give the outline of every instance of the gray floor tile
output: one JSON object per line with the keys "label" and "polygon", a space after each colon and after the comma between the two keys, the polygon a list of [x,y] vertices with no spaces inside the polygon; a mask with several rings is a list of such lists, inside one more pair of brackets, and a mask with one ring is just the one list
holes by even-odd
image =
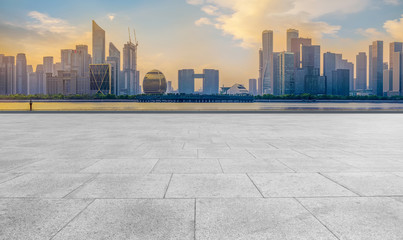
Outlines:
{"label": "gray floor tile", "polygon": [[19,172],[23,173],[27,172],[38,173],[42,172],[57,173],[76,173],[85,168],[100,160],[98,159],[78,159],[80,160],[72,159],[55,159],[53,160],[48,160],[38,161],[13,170],[11,172]]}
{"label": "gray floor tile", "polygon": [[201,158],[245,158],[250,159],[255,157],[252,155],[247,151],[243,149],[229,149],[231,150],[225,149],[199,149],[198,152],[198,157]]}
{"label": "gray floor tile", "polygon": [[352,192],[328,179],[317,173],[287,173],[253,174],[248,174],[265,197],[309,197],[332,196],[358,196]]}
{"label": "gray floor tile", "polygon": [[337,236],[341,239],[358,239],[375,240],[379,239],[388,240],[400,240],[403,235],[403,208],[403,204],[389,198],[368,198],[362,197],[360,198],[311,198],[299,199],[304,206],[311,212]]}
{"label": "gray floor tile", "polygon": [[215,198],[238,197],[262,197],[256,188],[250,180],[245,174],[174,174],[170,183],[166,196],[168,198]]}
{"label": "gray floor tile", "polygon": [[90,203],[88,200],[70,200],[62,199],[58,200],[42,199],[0,199],[0,239],[26,240],[31,239],[49,239],[54,235]]}
{"label": "gray floor tile", "polygon": [[173,199],[149,200],[128,200],[118,199],[116,200],[97,200],[93,203],[75,219],[56,235],[55,240],[67,239],[84,240],[95,239],[159,239],[163,240],[168,239],[194,239],[194,200]]}
{"label": "gray floor tile", "polygon": [[196,239],[239,239],[251,240],[264,239],[337,239],[294,199],[199,199],[196,203]]}
{"label": "gray floor tile", "polygon": [[372,172],[370,173],[325,173],[325,175],[335,181],[353,191],[362,195],[367,196],[382,196],[403,195],[403,178],[397,176],[391,173],[380,173]]}
{"label": "gray floor tile", "polygon": [[293,171],[280,162],[276,160],[251,159],[242,159],[230,158],[228,159],[219,159],[220,162],[223,169],[224,173],[244,173],[265,172],[293,172]]}
{"label": "gray floor tile", "polygon": [[139,158],[129,158],[127,159],[106,159],[99,161],[92,165],[88,167],[80,171],[86,173],[145,173],[149,173],[155,165],[158,159]]}
{"label": "gray floor tile", "polygon": [[178,158],[180,159],[160,159],[157,163],[153,169],[152,173],[222,173],[220,165],[217,159],[184,159]]}
{"label": "gray floor tile", "polygon": [[90,179],[95,175],[89,174],[47,174],[25,174],[6,182],[0,184],[0,197],[27,197],[50,198],[59,198],[63,197]]}
{"label": "gray floor tile", "polygon": [[170,174],[153,174],[145,175],[123,174],[100,174],[95,179],[81,187],[67,196],[70,198],[163,198],[171,176]]}

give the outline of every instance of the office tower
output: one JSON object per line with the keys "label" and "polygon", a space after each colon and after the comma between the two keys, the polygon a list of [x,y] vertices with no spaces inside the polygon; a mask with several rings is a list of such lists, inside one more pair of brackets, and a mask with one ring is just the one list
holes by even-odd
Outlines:
{"label": "office tower", "polygon": [[15,92],[15,57],[13,56],[6,56],[2,54],[0,54],[0,95],[7,95],[14,94]]}
{"label": "office tower", "polygon": [[117,84],[118,74],[117,65],[116,61],[112,58],[108,57],[106,63],[110,65],[111,79],[111,94],[117,95],[117,88],[116,90]]}
{"label": "office tower", "polygon": [[373,85],[372,83],[373,89],[373,94],[379,96],[383,96],[383,41],[374,41],[372,45],[372,79]]}
{"label": "office tower", "polygon": [[18,55],[17,53],[16,64],[16,93],[18,94],[22,94],[27,95],[28,93],[28,84],[27,67],[27,63],[25,54],[21,53],[19,53]]}
{"label": "office tower", "polygon": [[303,94],[305,91],[305,82],[306,70],[304,69],[295,69],[295,74],[294,78],[295,86],[295,94]]}
{"label": "office tower", "polygon": [[101,64],[105,63],[105,32],[100,26],[99,27],[95,21],[92,21],[92,64]]}
{"label": "office tower", "polygon": [[46,56],[48,57],[43,57],[43,64],[44,72],[47,73],[52,73],[53,75],[55,74],[53,66],[54,64],[54,60],[52,56]]}
{"label": "office tower", "polygon": [[302,46],[302,68],[306,68],[309,67],[314,69],[313,72],[314,75],[320,75],[320,46],[318,45],[312,45],[310,46]]}
{"label": "office tower", "polygon": [[403,43],[401,42],[392,42],[391,44],[390,42],[390,46],[389,51],[390,49],[389,57],[389,68],[393,71],[394,66],[393,61],[394,63],[394,53],[397,52],[402,52],[403,50]]}
{"label": "office tower", "polygon": [[388,69],[383,69],[383,94],[384,94],[388,95],[387,94],[393,87],[390,80],[391,80],[391,73],[390,75],[391,71]]}
{"label": "office tower", "polygon": [[367,56],[365,52],[360,52],[356,57],[356,80],[355,89],[360,90],[365,90],[367,87]]}
{"label": "office tower", "polygon": [[350,90],[354,90],[355,86],[354,79],[354,64],[345,59],[342,58],[342,54],[336,54],[336,69],[345,69],[349,70],[350,78],[349,76],[350,84]]}
{"label": "office tower", "polygon": [[302,45],[301,51],[302,59],[302,67],[305,71],[304,86],[304,93],[317,94],[326,94],[326,77],[320,76],[320,45]]}
{"label": "office tower", "polygon": [[280,78],[279,57],[280,53],[278,52],[273,52],[273,75],[272,73],[273,79],[273,95],[280,95]]}
{"label": "office tower", "polygon": [[294,29],[288,29],[287,32],[287,52],[291,52],[292,51],[291,46],[291,39],[296,38],[300,37],[299,36],[299,31]]}
{"label": "office tower", "polygon": [[112,79],[111,72],[111,68],[110,64],[91,64],[90,67],[90,94],[111,94]]}
{"label": "office tower", "polygon": [[71,49],[62,49],[61,52],[61,67],[63,71],[68,71],[72,70],[72,65],[71,67],[72,61],[72,56],[73,50]]}
{"label": "office tower", "polygon": [[214,94],[218,94],[219,92],[219,72],[218,70],[210,69],[204,69],[203,72],[203,94],[209,95]]}
{"label": "office tower", "polygon": [[168,81],[167,84],[167,93],[172,93],[173,92],[172,81]]}
{"label": "office tower", "polygon": [[120,74],[121,76],[120,69],[120,52],[115,46],[112,42],[110,42],[109,47],[109,55],[107,59],[108,62],[115,62],[116,66],[116,70],[114,74],[114,76],[116,84],[116,89],[115,94],[118,95],[119,95],[120,89]]}
{"label": "office tower", "polygon": [[350,88],[349,90],[350,84],[350,74],[348,69],[338,69],[332,72],[333,76],[332,75],[333,83],[333,89],[332,91],[334,95],[349,96]]}
{"label": "office tower", "polygon": [[192,94],[194,93],[194,87],[195,83],[194,76],[194,70],[192,69],[183,69],[178,71],[178,91],[179,93]]}
{"label": "office tower", "polygon": [[273,94],[273,31],[265,30],[262,34],[262,47],[263,45],[262,52],[263,64],[262,83],[262,94]]}
{"label": "office tower", "polygon": [[44,65],[40,64],[39,63],[36,67],[35,74],[36,74],[36,78],[38,82],[38,93],[41,94],[47,94],[46,90],[46,75],[44,71]]}
{"label": "office tower", "polygon": [[55,75],[57,75],[58,71],[59,71],[63,70],[61,62],[56,62],[56,64],[55,62],[53,66],[54,74]]}
{"label": "office tower", "polygon": [[372,70],[372,50],[373,46],[371,45],[369,46],[368,63],[368,85],[367,83],[368,89],[372,90],[373,88]]}
{"label": "office tower", "polygon": [[278,55],[279,62],[279,95],[292,94],[296,93],[295,92],[294,71],[294,53],[288,52],[283,52]]}
{"label": "office tower", "polygon": [[333,74],[332,72],[336,70],[336,54],[334,53],[328,52],[323,54],[323,76],[327,77],[326,78],[326,93],[327,95],[331,95],[333,94],[332,89],[332,78]]}
{"label": "office tower", "polygon": [[262,74],[263,76],[263,50],[261,49],[259,49],[259,69],[258,86],[258,95],[262,95],[263,89],[262,90],[263,85],[262,81],[263,77]]}
{"label": "office tower", "polygon": [[77,94],[77,71],[63,71],[63,70],[58,72],[57,76],[52,76],[52,74],[47,72],[46,76],[46,80],[47,94],[52,95],[58,94],[67,95]]}
{"label": "office tower", "polygon": [[124,45],[123,52],[123,79],[120,79],[120,84],[119,82],[121,94],[132,95],[141,93],[140,89],[140,85],[139,78],[136,77],[137,65],[137,44],[138,43],[134,44],[130,41]]}
{"label": "office tower", "polygon": [[392,74],[393,74],[392,78],[393,82],[393,92],[399,92],[401,96],[402,95],[403,95],[403,70],[403,51],[401,52],[394,52],[393,55],[393,69]]}
{"label": "office tower", "polygon": [[76,71],[79,77],[89,77],[89,72],[90,56],[88,53],[88,46],[86,45],[77,45],[75,50],[72,51],[71,58],[71,70]]}
{"label": "office tower", "polygon": [[257,95],[257,80],[255,79],[249,79],[249,94],[252,95]]}
{"label": "office tower", "polygon": [[311,39],[307,38],[294,38],[292,39],[291,40],[291,51],[292,53],[293,51],[295,60],[294,61],[294,67],[297,69],[301,68],[301,46],[310,46],[312,43]]}

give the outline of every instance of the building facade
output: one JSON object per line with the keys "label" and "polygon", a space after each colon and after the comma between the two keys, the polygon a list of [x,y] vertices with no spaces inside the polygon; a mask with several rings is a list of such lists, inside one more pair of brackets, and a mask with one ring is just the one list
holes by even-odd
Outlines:
{"label": "building facade", "polygon": [[94,21],[92,21],[92,63],[95,64],[101,64],[105,63],[105,31]]}
{"label": "building facade", "polygon": [[372,45],[372,87],[373,87],[372,91],[372,95],[383,96],[383,41],[374,41]]}
{"label": "building facade", "polygon": [[90,94],[101,94],[105,95],[113,93],[112,92],[112,81],[111,68],[110,64],[91,64],[90,67]]}
{"label": "building facade", "polygon": [[47,73],[46,76],[46,81],[47,93],[50,95],[60,94],[64,95],[68,95],[77,94],[77,72],[75,71],[63,71],[63,70],[58,72],[57,76],[53,76],[51,73]]}
{"label": "building facade", "polygon": [[27,62],[25,54],[21,53],[19,54],[17,54],[16,63],[16,93],[18,94],[22,94],[27,95],[28,93],[29,86],[28,85],[28,79]]}
{"label": "building facade", "polygon": [[356,57],[356,78],[355,89],[358,90],[363,90],[367,89],[367,56],[365,52],[360,52]]}

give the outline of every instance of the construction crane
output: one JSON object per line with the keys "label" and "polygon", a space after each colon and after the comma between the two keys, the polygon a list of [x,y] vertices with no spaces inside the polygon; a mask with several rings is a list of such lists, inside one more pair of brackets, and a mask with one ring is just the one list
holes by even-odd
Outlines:
{"label": "construction crane", "polygon": [[134,43],[137,48],[138,44],[138,40],[137,42],[136,32],[135,29],[133,29],[134,33],[134,39],[135,37],[134,41],[135,39],[135,43]]}

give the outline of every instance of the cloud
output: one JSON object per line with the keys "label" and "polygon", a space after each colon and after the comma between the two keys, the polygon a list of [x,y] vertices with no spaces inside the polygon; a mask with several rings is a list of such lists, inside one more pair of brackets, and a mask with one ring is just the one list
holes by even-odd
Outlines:
{"label": "cloud", "polygon": [[111,21],[113,21],[115,17],[115,16],[116,15],[111,13],[107,15],[108,19]]}
{"label": "cloud", "polygon": [[30,29],[36,30],[38,33],[43,34],[47,32],[60,34],[61,33],[66,33],[71,32],[75,30],[75,27],[70,25],[65,21],[61,19],[55,18],[53,18],[43,13],[37,12],[38,11],[33,11],[28,13],[28,17],[29,17],[33,20],[27,23],[27,27]]}
{"label": "cloud", "polygon": [[386,31],[394,38],[397,40],[403,41],[403,13],[401,17],[401,18],[393,20],[386,21],[383,26]]}
{"label": "cloud", "polygon": [[308,37],[322,38],[325,34],[335,36],[341,28],[341,26],[329,24],[323,21],[317,20],[322,16],[328,14],[348,14],[361,11],[367,7],[371,0],[282,0],[283,1],[274,0],[186,0],[190,4],[200,6],[201,10],[207,14],[207,18],[202,18],[196,21],[197,24],[207,23],[214,26],[226,35],[231,35],[243,47],[255,47],[260,44],[261,38],[261,32],[265,29],[269,29],[274,30],[275,36],[279,36],[277,40],[284,42],[285,36],[285,32],[287,28],[298,28],[303,36]]}
{"label": "cloud", "polygon": [[385,37],[385,33],[382,32],[377,29],[373,28],[361,29],[357,29],[357,33],[369,39],[376,40],[381,40]]}
{"label": "cloud", "polygon": [[384,2],[385,3],[389,5],[398,5],[402,3],[402,1],[400,0],[383,0]]}
{"label": "cloud", "polygon": [[196,19],[195,24],[197,26],[208,25],[212,25],[213,23],[207,18],[201,18],[197,20]]}

